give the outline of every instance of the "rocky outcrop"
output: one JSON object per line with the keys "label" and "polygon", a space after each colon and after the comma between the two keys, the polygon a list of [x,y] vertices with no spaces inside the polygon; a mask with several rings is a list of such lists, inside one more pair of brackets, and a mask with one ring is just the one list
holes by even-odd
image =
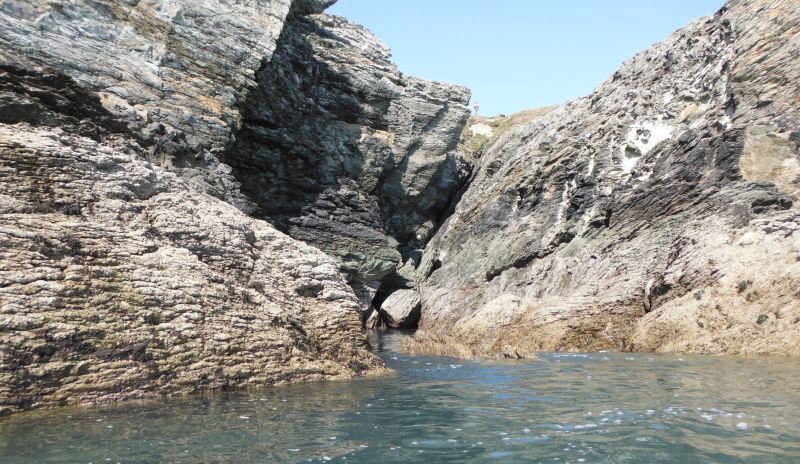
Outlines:
{"label": "rocky outcrop", "polygon": [[800,102],[796,56],[800,50],[800,6],[793,0],[732,0],[714,16],[698,19],[629,61],[587,97],[568,102],[525,125],[511,130],[487,149],[468,188],[452,214],[431,241],[417,270],[423,305],[421,326],[449,342],[495,350],[511,345],[527,350],[623,349],[719,353],[759,353],[800,354],[800,210],[797,205],[800,176]]}
{"label": "rocky outcrop", "polygon": [[55,3],[28,0],[10,0],[0,5],[0,62],[31,68],[43,65],[58,70],[100,95],[103,106],[126,125],[153,163],[177,173],[197,189],[215,196],[338,258],[350,282],[368,308],[382,279],[428,241],[446,206],[468,175],[469,164],[456,148],[458,134],[466,122],[469,91],[459,86],[425,81],[404,75],[389,61],[390,50],[366,29],[338,17],[318,14],[336,0],[272,0],[267,2],[216,0],[97,2],[70,1]]}
{"label": "rocky outcrop", "polygon": [[231,205],[196,190],[185,181],[145,160],[146,155],[125,124],[102,107],[100,98],[62,74],[4,66],[0,70],[0,268],[0,412],[57,404],[94,402],[214,389],[240,388],[381,372],[381,362],[368,351],[359,316],[360,303],[338,270],[338,264],[318,250],[286,236],[265,222],[247,217]]}
{"label": "rocky outcrop", "polygon": [[468,175],[468,162],[456,149],[459,134],[468,116],[469,91],[462,87],[404,76],[389,60],[390,50],[366,29],[336,16],[316,15],[289,19],[273,58],[258,73],[259,86],[244,105],[244,123],[234,146],[223,158],[243,186],[243,190],[258,206],[255,216],[264,218],[291,236],[316,246],[339,260],[352,285],[369,305],[381,281],[427,242],[448,203]]}
{"label": "rocky outcrop", "polygon": [[531,110],[527,110],[507,116],[501,115],[491,117],[477,116],[471,116],[468,121],[462,132],[458,147],[467,158],[474,160],[479,159],[491,143],[505,133],[517,126],[528,123],[553,108],[552,105]]}
{"label": "rocky outcrop", "polygon": [[11,0],[0,3],[0,348],[0,412],[43,406],[344,377],[381,372],[383,364],[369,352],[361,323],[382,280],[381,302],[396,288],[411,287],[394,269],[418,255],[455,192],[468,175],[468,164],[455,147],[467,115],[467,89],[403,76],[389,60],[389,50],[364,28],[320,13],[335,0],[42,1]]}
{"label": "rocky outcrop", "polygon": [[379,309],[374,312],[367,321],[367,328],[382,328],[405,329],[412,329],[417,328],[421,313],[421,300],[417,291],[412,289],[399,289],[390,294],[382,303]]}
{"label": "rocky outcrop", "polygon": [[[241,123],[240,107],[255,84],[255,72],[271,57],[291,6],[291,0],[247,1],[214,0],[152,1],[86,1],[70,0],[53,3],[36,0],[11,0],[0,3],[0,61],[30,68],[40,66],[57,69],[98,94],[104,107],[127,124],[140,143],[146,148],[149,161],[177,171],[200,189],[232,203],[245,210],[253,207],[238,191],[238,186],[228,167],[220,164],[217,158],[230,144]],[[317,11],[323,2],[297,1],[299,11]]]}

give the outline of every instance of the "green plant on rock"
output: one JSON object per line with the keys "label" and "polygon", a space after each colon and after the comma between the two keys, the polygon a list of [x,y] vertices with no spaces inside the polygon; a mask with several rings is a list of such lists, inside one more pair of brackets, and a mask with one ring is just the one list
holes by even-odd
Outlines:
{"label": "green plant on rock", "polygon": [[161,323],[162,319],[161,315],[154,311],[151,311],[144,316],[144,320],[146,324],[153,325],[157,325]]}

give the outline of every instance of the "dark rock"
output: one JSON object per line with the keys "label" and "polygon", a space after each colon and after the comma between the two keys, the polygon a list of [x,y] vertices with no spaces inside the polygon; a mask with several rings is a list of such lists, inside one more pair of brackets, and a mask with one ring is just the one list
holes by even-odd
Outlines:
{"label": "dark rock", "polygon": [[285,27],[279,45],[272,58],[258,73],[259,86],[243,106],[245,119],[234,146],[223,157],[249,197],[259,206],[256,213],[293,237],[312,244],[339,259],[354,288],[369,289],[364,296],[368,302],[383,277],[392,273],[406,256],[426,243],[453,195],[466,179],[468,163],[456,149],[457,138],[468,116],[469,91],[461,86],[429,82],[403,75],[389,60],[390,50],[363,27],[329,15],[290,18]]}

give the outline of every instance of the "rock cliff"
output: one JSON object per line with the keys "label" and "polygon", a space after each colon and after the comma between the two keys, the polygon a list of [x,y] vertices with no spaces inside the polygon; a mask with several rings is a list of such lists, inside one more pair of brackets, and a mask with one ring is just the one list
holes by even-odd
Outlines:
{"label": "rock cliff", "polygon": [[[468,116],[469,90],[455,85],[425,81],[402,74],[390,60],[390,50],[366,29],[336,16],[318,14],[336,0],[284,0],[232,2],[227,0],[52,2],[13,0],[0,5],[0,60],[27,67],[46,66],[66,74],[99,95],[104,107],[126,124],[153,163],[177,173],[196,188],[224,200],[337,258],[352,285],[368,308],[382,281],[428,241],[446,206],[468,175],[469,164],[456,148],[458,135]],[[406,281],[394,278],[389,291]]]}
{"label": "rock cliff", "polygon": [[43,406],[190,392],[205,389],[226,389],[349,376],[381,371],[381,362],[368,351],[359,316],[361,305],[338,270],[338,264],[318,250],[286,236],[264,222],[247,217],[232,205],[195,190],[191,184],[144,160],[147,154],[121,122],[101,106],[101,99],[62,74],[29,70],[3,65],[0,72],[0,174],[0,412]]}
{"label": "rock cliff", "polygon": [[[44,406],[381,373],[383,365],[368,350],[362,325],[372,307],[373,298],[386,277],[383,294],[410,284],[395,271],[426,243],[450,200],[466,179],[470,165],[455,147],[468,114],[466,88],[404,76],[389,60],[389,49],[362,27],[321,12],[336,0],[249,0],[67,1],[11,0],[0,3],[0,321],[0,412]],[[420,300],[413,290],[406,290],[412,302]]]}
{"label": "rock cliff", "polygon": [[[162,166],[182,171],[182,175],[193,180],[197,187],[244,208],[250,204],[240,193],[228,168],[219,164],[217,158],[230,144],[241,122],[240,106],[256,83],[254,73],[271,57],[291,6],[291,0],[253,1],[201,0],[141,2],[137,0],[115,1],[77,1],[47,2],[36,0],[11,0],[0,4],[0,61],[27,67],[48,67],[65,74],[99,95],[104,107],[127,125],[146,151],[148,159]],[[301,2],[302,7],[313,10],[313,2]]]}
{"label": "rock cliff", "polygon": [[[223,158],[243,187],[243,191],[259,206],[254,216],[266,219],[293,237],[316,246],[340,260],[344,272],[365,303],[369,305],[382,281],[427,243],[451,198],[469,175],[469,164],[456,148],[460,131],[468,118],[469,90],[455,85],[426,81],[403,75],[389,60],[390,50],[363,27],[329,14],[289,18],[271,61],[258,72],[258,86],[244,106],[244,122],[234,145]],[[399,279],[388,279],[390,288]]]}
{"label": "rock cliff", "polygon": [[336,0],[39,1],[13,0],[0,3],[0,343],[0,413],[42,406],[345,377],[383,371],[381,361],[369,352],[361,323],[382,280],[427,240],[440,216],[468,173],[468,164],[455,147],[467,115],[467,89],[403,76],[389,60],[389,50],[363,27],[320,13]]}
{"label": "rock cliff", "polygon": [[445,343],[475,346],[490,351],[513,347],[529,350],[654,350],[711,353],[757,353],[800,354],[800,210],[797,205],[800,192],[800,106],[798,54],[800,50],[800,6],[795,0],[732,0],[714,16],[699,19],[628,61],[588,97],[573,100],[503,135],[484,152],[475,174],[454,211],[428,245],[417,270],[423,305],[420,325],[427,330],[427,344],[433,336]]}

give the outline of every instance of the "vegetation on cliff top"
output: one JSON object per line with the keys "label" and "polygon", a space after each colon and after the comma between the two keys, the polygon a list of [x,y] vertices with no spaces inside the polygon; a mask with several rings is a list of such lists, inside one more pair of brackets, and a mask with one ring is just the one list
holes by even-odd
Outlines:
{"label": "vegetation on cliff top", "polygon": [[539,117],[554,107],[548,106],[524,111],[507,116],[501,115],[491,117],[479,116],[471,116],[463,130],[458,145],[463,154],[472,161],[476,161],[494,140],[515,126],[525,124]]}

